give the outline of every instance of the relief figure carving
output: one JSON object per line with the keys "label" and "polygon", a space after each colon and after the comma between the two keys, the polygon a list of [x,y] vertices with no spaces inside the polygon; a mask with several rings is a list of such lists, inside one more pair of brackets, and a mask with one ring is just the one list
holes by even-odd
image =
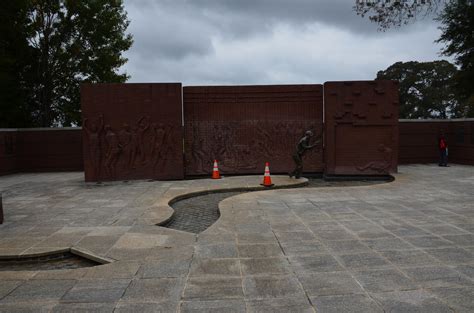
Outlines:
{"label": "relief figure carving", "polygon": [[152,145],[151,157],[154,161],[153,162],[153,172],[156,172],[158,166],[160,162],[163,162],[165,151],[164,152],[165,147],[165,143],[166,133],[165,126],[161,123],[152,123],[153,138]]}
{"label": "relief figure carving", "polygon": [[154,160],[161,157],[162,151],[164,144],[165,135],[165,131],[163,123],[153,123],[152,126],[153,137],[151,155]]}
{"label": "relief figure carving", "polygon": [[121,166],[125,169],[129,169],[130,167],[129,166],[131,161],[132,151],[132,134],[130,126],[126,123],[124,123],[122,128],[119,133],[119,142],[123,152],[121,158],[122,156]]}
{"label": "relief figure carving", "polygon": [[87,118],[85,118],[83,124],[83,128],[87,136],[89,144],[89,159],[92,164],[93,171],[96,177],[99,177],[100,173],[101,155],[100,139],[101,133],[103,129],[103,116],[102,113],[99,117],[97,122],[92,122]]}
{"label": "relief figure carving", "polygon": [[115,168],[118,160],[122,151],[122,148],[119,141],[117,134],[113,132],[110,125],[105,125],[104,129],[105,131],[105,141],[106,145],[105,156],[105,167],[108,177],[114,178],[115,174]]}
{"label": "relief figure carving", "polygon": [[[206,152],[205,143],[203,138],[199,136],[198,128],[195,123],[192,128],[193,128],[193,136],[194,140],[192,140],[191,149],[191,154],[195,169],[198,174],[204,174],[210,172],[203,166],[211,161],[206,161]],[[210,169],[210,163],[209,165],[209,171]]]}
{"label": "relief figure carving", "polygon": [[[153,171],[163,172],[165,171],[168,160],[172,159],[176,157],[175,152],[173,145],[176,144],[173,140],[173,136],[174,132],[172,125],[163,125],[163,137],[160,150],[159,157],[155,159],[153,167]],[[177,143],[182,144],[183,143]]]}
{"label": "relief figure carving", "polygon": [[392,163],[392,158],[393,154],[391,148],[386,146],[383,144],[379,144],[377,150],[382,153],[383,153],[383,159],[378,161],[372,161],[362,166],[356,166],[357,170],[362,171],[372,170],[377,172],[380,173],[388,173]]}
{"label": "relief figure carving", "polygon": [[145,141],[146,133],[150,126],[150,122],[148,117],[144,116],[138,121],[137,133],[138,135],[138,145],[137,154],[139,155],[140,161],[143,164],[147,163],[146,162],[146,146]]}
{"label": "relief figure carving", "polygon": [[138,128],[135,126],[131,128],[130,150],[130,157],[128,163],[129,168],[131,168],[135,169],[136,167],[136,159],[138,152],[139,147],[138,132]]}

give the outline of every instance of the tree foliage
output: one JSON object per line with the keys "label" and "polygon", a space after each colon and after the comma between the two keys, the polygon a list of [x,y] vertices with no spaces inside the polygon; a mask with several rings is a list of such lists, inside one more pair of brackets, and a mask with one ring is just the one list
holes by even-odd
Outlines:
{"label": "tree foliage", "polygon": [[368,16],[370,20],[376,23],[382,31],[391,27],[399,27],[419,18],[435,13],[439,13],[437,20],[441,22],[441,27],[442,35],[436,42],[447,44],[442,50],[442,54],[448,56],[454,56],[456,64],[459,68],[450,84],[450,88],[454,88],[458,98],[461,104],[457,107],[455,115],[461,117],[474,117],[474,0],[395,0],[391,1],[377,0],[357,0],[354,9],[358,15],[364,16]]}
{"label": "tree foliage", "polygon": [[[15,91],[11,94],[8,88],[0,90],[2,103],[2,117],[0,121],[4,126],[33,126],[76,125],[80,123],[80,102],[79,87],[82,82],[125,82],[128,78],[126,74],[117,73],[119,68],[127,61],[122,55],[123,51],[128,50],[132,43],[131,35],[125,33],[129,23],[121,0],[90,0],[86,1],[64,0],[15,0],[2,4],[0,28],[2,32],[2,39],[0,49],[0,64],[2,68],[0,78]],[[21,94],[18,98],[13,94]],[[6,122],[4,115],[8,118]]]}
{"label": "tree foliage", "polygon": [[398,62],[392,65],[385,70],[377,73],[377,79],[384,79],[395,80],[399,82],[400,96],[400,118],[414,119],[423,118],[451,118],[463,116],[463,108],[453,87],[455,74],[457,74],[457,69],[453,64],[443,60],[444,61],[424,62]]}
{"label": "tree foliage", "polygon": [[32,120],[29,113],[32,109],[27,100],[31,94],[30,88],[35,70],[31,61],[34,54],[26,39],[28,31],[26,26],[27,22],[26,15],[27,1],[23,0],[9,1],[2,4],[0,8],[0,112],[0,127],[25,127],[31,125]]}
{"label": "tree foliage", "polygon": [[367,16],[369,20],[377,24],[380,30],[385,30],[391,27],[399,27],[407,24],[414,20],[428,16],[439,11],[443,7],[446,0],[364,0],[357,0],[353,8],[357,14],[363,17]]}
{"label": "tree foliage", "polygon": [[454,56],[456,64],[459,66],[459,70],[455,78],[457,82],[455,86],[462,99],[464,106],[464,116],[474,117],[474,5],[472,1],[460,0],[462,1],[450,1],[446,6],[444,10],[439,16],[442,26],[440,27],[442,34],[438,41],[447,44],[441,52],[447,56]]}

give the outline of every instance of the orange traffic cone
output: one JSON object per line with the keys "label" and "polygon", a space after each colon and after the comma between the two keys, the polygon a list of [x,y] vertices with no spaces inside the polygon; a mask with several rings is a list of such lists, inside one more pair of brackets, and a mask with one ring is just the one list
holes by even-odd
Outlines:
{"label": "orange traffic cone", "polygon": [[217,160],[214,161],[212,176],[212,179],[221,179],[220,174],[218,169]]}
{"label": "orange traffic cone", "polygon": [[269,168],[269,164],[267,161],[265,165],[264,179],[262,184],[261,185],[265,187],[270,187],[274,186],[274,185],[271,180]]}

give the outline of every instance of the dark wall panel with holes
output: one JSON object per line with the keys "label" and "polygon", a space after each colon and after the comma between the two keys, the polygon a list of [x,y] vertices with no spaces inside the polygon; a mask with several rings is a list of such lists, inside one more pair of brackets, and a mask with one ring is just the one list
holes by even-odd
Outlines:
{"label": "dark wall panel with holes", "polygon": [[326,165],[325,174],[330,175],[384,175],[397,172],[398,154],[398,83],[391,81],[353,81],[351,82],[328,82],[324,84],[325,106],[325,157]]}

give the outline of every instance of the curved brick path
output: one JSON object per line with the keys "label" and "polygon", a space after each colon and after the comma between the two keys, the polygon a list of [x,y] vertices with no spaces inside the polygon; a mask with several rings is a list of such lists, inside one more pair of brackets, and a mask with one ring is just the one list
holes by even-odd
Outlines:
{"label": "curved brick path", "polygon": [[55,311],[94,310],[102,312],[209,312],[325,312],[473,312],[474,305],[474,167],[456,165],[449,168],[426,166],[403,166],[393,183],[362,187],[289,189],[248,193],[226,199],[220,203],[221,219],[198,236],[154,226],[155,222],[168,218],[173,211],[166,205],[170,199],[186,192],[226,186],[247,185],[256,177],[234,177],[222,181],[142,182],[109,184],[102,186],[82,184],[80,174],[44,174],[0,177],[0,189],[4,189],[4,202],[7,224],[0,226],[0,255],[41,252],[60,247],[76,247],[117,261],[107,265],[76,270],[32,272],[0,272],[0,311]]}

